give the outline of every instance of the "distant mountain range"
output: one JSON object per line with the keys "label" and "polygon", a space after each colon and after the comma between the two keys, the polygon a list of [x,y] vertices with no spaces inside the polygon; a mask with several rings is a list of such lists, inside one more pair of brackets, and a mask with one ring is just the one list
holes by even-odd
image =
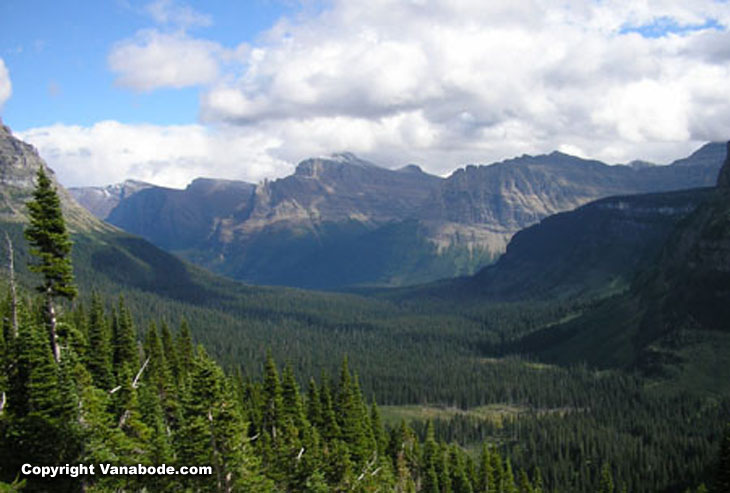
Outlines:
{"label": "distant mountain range", "polygon": [[[239,182],[198,179],[185,190],[172,190],[138,183],[92,193],[119,201],[109,214],[135,213],[152,234],[156,223],[193,251],[201,245],[222,245],[220,251],[234,256],[236,246],[246,245],[242,258],[257,259],[250,245],[258,246],[262,270],[277,260],[292,270],[306,257],[318,260],[297,274],[331,282],[347,279],[369,279],[367,272],[389,262],[393,269],[411,260],[413,272],[422,267],[417,261],[435,252],[415,248],[433,242],[428,221],[483,227],[495,218],[532,221],[543,212],[525,219],[515,211],[537,210],[536,204],[579,202],[576,183],[602,173],[606,181],[599,189],[604,191],[622,186],[648,187],[653,180],[668,188],[712,178],[716,187],[605,198],[541,220],[515,235],[500,260],[471,276],[406,289],[385,290],[389,299],[413,299],[416,306],[432,308],[434,318],[454,316],[470,327],[480,321],[467,313],[493,302],[515,302],[516,309],[546,302],[556,307],[557,319],[538,327],[527,322],[491,350],[527,354],[551,362],[641,369],[651,375],[672,376],[672,381],[695,390],[730,392],[730,325],[730,159],[720,168],[715,161],[727,152],[725,145],[708,144],[688,158],[662,168],[644,164],[616,168],[559,154],[521,158],[487,167],[468,167],[445,179],[431,176],[412,166],[390,172],[349,155],[304,161],[290,177],[256,186]],[[314,293],[288,289],[248,287],[203,271],[148,243],[99,220],[77,204],[68,192],[58,186],[65,214],[74,238],[74,267],[81,285],[127,296],[156,314],[162,309],[184,314],[215,330],[199,336],[220,347],[220,330],[239,335],[255,326],[261,336],[271,333],[271,319],[284,307],[288,319],[337,328],[342,312],[358,321],[386,310],[397,328],[400,306],[354,296]],[[31,195],[35,170],[45,165],[32,147],[14,138],[7,127],[0,127],[0,226],[15,241],[20,280],[33,279],[25,267],[28,259],[21,228],[27,219],[24,205]],[[511,180],[480,182],[465,176],[504,172]],[[496,197],[483,191],[491,188],[521,192]],[[471,204],[468,216],[445,204]],[[303,255],[295,256],[298,237],[300,248],[317,246]],[[488,202],[485,196],[503,208],[474,206]],[[532,209],[514,197],[532,197]],[[421,184],[396,196],[396,191],[416,182]],[[209,231],[210,224],[215,225],[201,244],[198,235]],[[558,194],[560,182],[568,184],[565,194]],[[393,193],[391,202],[381,198]],[[315,243],[312,238],[332,241]]]}
{"label": "distant mountain range", "polygon": [[130,181],[104,188],[94,187],[75,188],[70,191],[79,202],[102,219],[211,270],[246,282],[329,289],[357,285],[397,286],[474,273],[501,255],[512,235],[554,213],[559,213],[607,196],[664,191],[713,185],[725,155],[723,145],[708,143],[690,156],[663,167],[644,162],[613,166],[560,153],[521,157],[485,166],[468,165],[445,179],[425,173],[415,164],[391,171],[347,153],[302,161],[291,176],[257,185],[236,181],[197,179],[183,191]]}
{"label": "distant mountain range", "polygon": [[502,349],[565,364],[587,363],[596,366],[637,368],[652,375],[671,376],[686,388],[730,391],[727,370],[730,364],[730,153],[716,179],[717,186],[680,191],[606,198],[548,218],[514,236],[504,256],[472,277],[431,284],[406,290],[391,297],[420,298],[427,296],[438,299],[481,303],[508,301],[526,302],[571,300],[573,308],[562,321],[529,331]]}

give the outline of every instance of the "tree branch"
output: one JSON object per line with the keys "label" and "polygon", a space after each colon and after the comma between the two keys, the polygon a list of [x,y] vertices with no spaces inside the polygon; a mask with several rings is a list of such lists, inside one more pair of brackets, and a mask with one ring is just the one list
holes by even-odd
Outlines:
{"label": "tree branch", "polygon": [[[148,357],[136,375],[132,383],[132,388],[136,389],[137,387],[138,389],[138,381],[147,365],[150,359],[149,357]],[[120,384],[109,391],[109,394],[113,394],[121,389],[122,387]]]}
{"label": "tree branch", "polygon": [[144,363],[135,377],[132,383],[132,387],[136,389],[138,386],[138,381],[147,365],[149,363],[150,357],[148,357],[145,361]]}

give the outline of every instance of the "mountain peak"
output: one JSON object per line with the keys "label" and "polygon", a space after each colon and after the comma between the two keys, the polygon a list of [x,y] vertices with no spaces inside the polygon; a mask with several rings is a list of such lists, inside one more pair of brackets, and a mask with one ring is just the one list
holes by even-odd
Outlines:
{"label": "mountain peak", "polygon": [[727,154],[723,165],[719,173],[717,184],[717,188],[730,188],[730,140],[727,144]]}
{"label": "mountain peak", "polygon": [[310,158],[300,162],[295,171],[295,175],[315,178],[319,177],[323,170],[346,167],[363,168],[380,168],[380,167],[368,161],[363,160],[350,152],[331,153],[329,156],[325,156]]}
{"label": "mountain peak", "polygon": [[409,164],[407,165],[402,167],[396,170],[396,171],[404,173],[409,173],[420,174],[424,173],[423,169],[418,165],[414,164]]}
{"label": "mountain peak", "polygon": [[688,157],[676,160],[670,164],[672,165],[685,166],[712,166],[713,163],[724,160],[726,153],[726,147],[725,143],[719,142],[710,142],[705,144],[694,152]]}

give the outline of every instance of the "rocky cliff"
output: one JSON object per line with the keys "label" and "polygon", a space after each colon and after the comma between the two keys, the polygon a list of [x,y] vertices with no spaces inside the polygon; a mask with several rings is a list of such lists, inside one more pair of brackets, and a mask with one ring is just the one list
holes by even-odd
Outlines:
{"label": "rocky cliff", "polygon": [[27,220],[27,211],[24,204],[32,198],[32,192],[35,186],[36,175],[39,168],[43,167],[56,188],[60,197],[62,208],[70,230],[74,232],[93,230],[108,230],[115,229],[96,218],[76,202],[66,189],[60,186],[55,177],[55,173],[43,161],[34,147],[14,137],[9,127],[0,124],[0,221],[17,223]]}
{"label": "rocky cliff", "polygon": [[559,153],[537,156],[524,156],[486,166],[468,166],[445,178],[429,175],[413,164],[397,170],[385,169],[347,153],[302,161],[291,176],[257,185],[218,181],[217,193],[201,193],[195,183],[183,191],[151,187],[122,199],[107,217],[110,222],[216,271],[250,282],[328,288],[357,284],[399,285],[473,273],[502,254],[512,235],[546,217],[607,196],[713,185],[722,161],[723,146],[708,144],[687,158],[667,166],[652,165],[612,166]]}

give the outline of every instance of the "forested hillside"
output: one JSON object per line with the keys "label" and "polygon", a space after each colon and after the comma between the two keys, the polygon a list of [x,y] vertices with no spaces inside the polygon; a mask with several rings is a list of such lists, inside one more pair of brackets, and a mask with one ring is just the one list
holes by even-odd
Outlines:
{"label": "forested hillside", "polygon": [[[428,295],[428,290],[374,297],[244,286],[185,264],[141,239],[121,233],[81,213],[69,215],[74,244],[70,258],[80,295],[72,302],[55,300],[56,328],[49,332],[48,297],[30,294],[43,278],[27,269],[36,262],[25,233],[30,215],[26,205],[40,181],[30,176],[6,196],[13,207],[2,226],[8,234],[6,272],[12,258],[17,295],[13,298],[9,275],[3,278],[1,364],[2,481],[34,491],[123,490],[258,491],[612,491],[679,491],[715,481],[721,434],[730,408],[721,354],[701,345],[715,363],[689,366],[697,378],[676,378],[676,372],[633,373],[632,369],[599,371],[582,365],[553,366],[534,360],[535,355],[550,361],[550,351],[577,364],[592,355],[558,344],[527,346],[531,336],[563,334],[565,324],[602,314],[592,298],[538,299],[495,303],[476,292],[467,298]],[[126,475],[45,480],[17,474],[23,462],[213,466],[211,476],[190,478]],[[631,213],[696,202],[693,193],[619,200],[639,208],[596,206],[595,210],[623,221],[636,219]],[[651,238],[662,237],[676,220],[671,214],[656,222]],[[79,212],[61,194],[60,209]],[[618,354],[603,346],[601,354]],[[591,349],[603,344],[595,337]]]}

